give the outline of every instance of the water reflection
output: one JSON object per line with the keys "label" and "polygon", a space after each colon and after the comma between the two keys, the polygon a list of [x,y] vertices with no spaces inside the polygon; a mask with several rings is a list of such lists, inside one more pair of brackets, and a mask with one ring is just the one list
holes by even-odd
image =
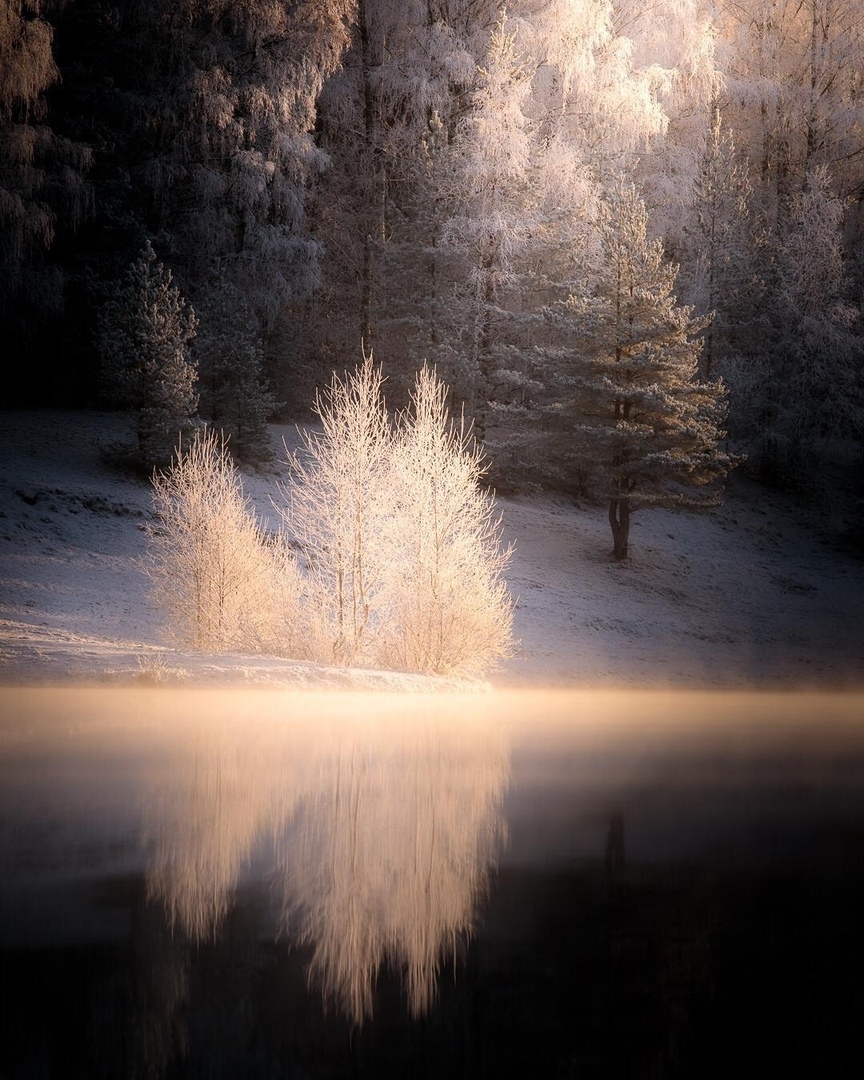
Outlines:
{"label": "water reflection", "polygon": [[181,751],[149,815],[148,835],[154,851],[147,872],[148,896],[163,903],[170,922],[198,941],[218,934],[242,875],[255,857],[270,862],[271,894],[279,912],[279,932],[310,946],[309,981],[357,1025],[373,1014],[373,989],[383,967],[399,974],[412,1016],[422,1015],[430,1007],[442,963],[455,962],[460,944],[468,936],[504,835],[502,801],[508,778],[508,744],[501,728],[490,722],[453,720],[447,714],[415,708],[414,714],[377,722],[355,717],[315,727],[300,725],[224,729]]}
{"label": "water reflection", "polygon": [[372,1013],[372,990],[376,974],[385,962],[401,973],[411,1013],[418,1016],[428,1010],[442,961],[455,958],[459,940],[468,932],[503,835],[501,804],[507,778],[507,754],[503,738],[480,725],[458,728],[430,719],[382,731],[353,728],[345,734],[320,773],[320,787],[303,808],[298,842],[283,846],[281,860],[286,928],[296,927],[314,949],[309,973],[356,1023]]}
{"label": "water reflection", "polygon": [[153,691],[135,694],[105,691],[0,692],[0,1035],[3,1075],[116,1077],[433,1076],[727,1077],[745,1062],[748,1076],[857,1076],[864,959],[864,698],[848,695],[489,694],[468,699]]}
{"label": "water reflection", "polygon": [[244,727],[213,732],[200,731],[193,744],[181,747],[153,802],[145,829],[146,843],[153,851],[146,873],[148,899],[163,901],[171,926],[178,926],[196,941],[215,937],[230,905],[240,877],[262,837],[289,821],[302,794],[302,760],[292,755],[287,731],[268,729],[269,739],[263,741]]}

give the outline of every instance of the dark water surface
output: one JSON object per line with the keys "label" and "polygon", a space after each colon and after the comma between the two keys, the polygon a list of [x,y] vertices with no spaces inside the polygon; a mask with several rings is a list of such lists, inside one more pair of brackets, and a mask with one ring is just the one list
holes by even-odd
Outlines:
{"label": "dark water surface", "polygon": [[560,692],[429,696],[174,690],[0,690],[0,1077],[285,1078],[341,1077],[820,1078],[864,1076],[864,699],[861,695]]}

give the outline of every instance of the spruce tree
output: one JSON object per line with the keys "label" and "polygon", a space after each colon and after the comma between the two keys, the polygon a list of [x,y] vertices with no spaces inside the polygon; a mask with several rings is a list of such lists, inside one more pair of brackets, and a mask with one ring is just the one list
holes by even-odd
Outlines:
{"label": "spruce tree", "polygon": [[167,466],[180,435],[194,427],[198,402],[196,364],[189,358],[188,345],[196,333],[197,316],[173,283],[171,272],[158,262],[149,240],[139,256],[129,267],[123,281],[101,311],[100,338],[105,393],[111,403],[135,411],[139,462],[148,469]]}
{"label": "spruce tree", "polygon": [[545,441],[544,458],[565,455],[570,469],[582,470],[588,491],[607,502],[616,560],[627,558],[631,513],[650,506],[689,507],[717,505],[723,481],[737,460],[722,448],[727,394],[721,382],[697,382],[702,332],[708,321],[695,319],[690,308],[677,304],[674,292],[677,268],[665,260],[662,243],[648,238],[645,206],[632,185],[619,183],[604,200],[600,225],[604,267],[590,289],[547,311],[551,344],[539,350],[547,397],[538,407],[537,438]]}
{"label": "spruce tree", "polygon": [[210,426],[220,430],[229,438],[232,456],[246,462],[261,463],[272,459],[268,421],[280,406],[271,391],[264,373],[264,352],[255,325],[256,319],[237,290],[225,287],[220,308],[209,302],[197,308],[202,320],[196,343],[200,394],[199,412]]}

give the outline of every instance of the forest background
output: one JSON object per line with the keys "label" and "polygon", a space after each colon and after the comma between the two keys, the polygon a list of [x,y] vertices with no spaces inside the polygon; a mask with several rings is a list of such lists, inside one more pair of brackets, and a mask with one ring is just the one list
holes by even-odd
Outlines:
{"label": "forest background", "polygon": [[610,273],[608,229],[643,220],[642,267],[662,245],[665,273],[691,333],[701,339],[698,378],[728,387],[728,445],[762,481],[788,488],[831,514],[845,540],[862,537],[864,417],[864,245],[864,12],[856,0],[614,0],[371,0],[149,0],[1,1],[0,6],[0,302],[8,367],[4,404],[77,408],[120,403],[106,357],[118,347],[107,316],[122,300],[131,266],[152,248],[180,292],[200,416],[229,433],[236,453],[252,459],[264,452],[266,420],[304,416],[318,387],[372,349],[387,378],[388,405],[404,407],[417,369],[428,359],[451,389],[451,409],[472,419],[487,448],[492,483],[505,492],[540,484],[583,497],[590,491],[590,458],[580,453],[573,420],[579,364],[602,333]]}

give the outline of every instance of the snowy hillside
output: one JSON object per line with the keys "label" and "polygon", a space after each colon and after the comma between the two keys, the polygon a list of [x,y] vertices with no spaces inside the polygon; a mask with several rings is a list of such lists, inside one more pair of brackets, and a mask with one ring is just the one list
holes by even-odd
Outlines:
{"label": "snowy hillside", "polygon": [[[489,680],[493,686],[777,686],[862,687],[864,674],[864,564],[821,541],[818,521],[740,478],[732,485],[725,508],[703,515],[651,511],[635,516],[628,563],[610,561],[611,538],[603,510],[579,510],[561,499],[501,499],[507,537],[517,545],[508,580],[517,601],[515,655]],[[151,514],[148,486],[107,466],[99,449],[127,435],[126,418],[106,413],[2,412],[0,422],[0,678],[4,683],[86,681],[248,682],[273,686],[360,687],[423,690],[449,684],[413,675],[333,669],[270,658],[233,655],[200,656],[167,646],[137,561],[146,547],[144,527]],[[270,500],[286,470],[281,463],[265,471],[244,473],[244,488],[261,515],[276,523]],[[274,446],[295,435],[289,425],[272,427]]]}

